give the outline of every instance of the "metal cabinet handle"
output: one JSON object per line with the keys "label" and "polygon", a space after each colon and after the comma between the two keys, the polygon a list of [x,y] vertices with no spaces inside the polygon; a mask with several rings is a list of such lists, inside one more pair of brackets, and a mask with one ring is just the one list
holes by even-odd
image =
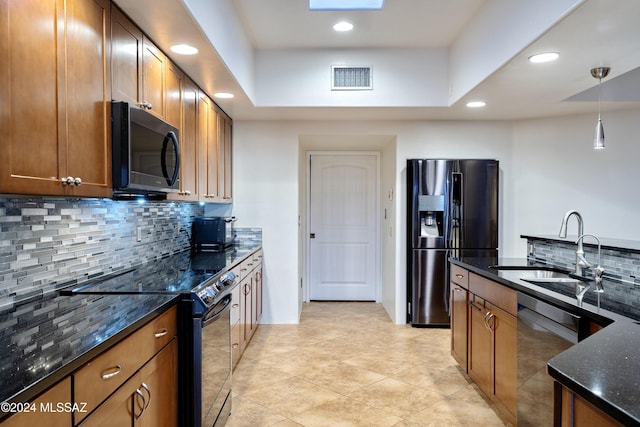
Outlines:
{"label": "metal cabinet handle", "polygon": [[460,274],[456,274],[456,277],[461,279],[464,278],[464,275]]}
{"label": "metal cabinet handle", "polygon": [[458,287],[456,287],[452,289],[456,292],[462,292],[462,289]]}
{"label": "metal cabinet handle", "polygon": [[74,185],[74,178],[70,176],[65,178],[64,177],[60,180],[63,186],[70,185],[68,186]]}
{"label": "metal cabinet handle", "polygon": [[135,414],[135,406],[134,409],[134,415],[136,420],[141,418],[147,406],[146,399],[141,390],[138,387],[135,392],[136,396],[138,396],[141,400],[142,398],[142,405],[138,405],[141,406],[141,410],[139,414]]}
{"label": "metal cabinet handle", "polygon": [[482,311],[482,308],[475,305],[476,304],[472,301],[467,301],[468,305],[475,309],[479,311]]}
{"label": "metal cabinet handle", "polygon": [[235,303],[237,304],[233,304],[232,307],[233,308],[238,308],[239,306],[239,304]]}
{"label": "metal cabinet handle", "polygon": [[76,177],[74,180],[74,184],[77,186],[80,186],[82,183],[82,181],[80,177]]}
{"label": "metal cabinet handle", "polygon": [[141,385],[141,386],[148,394],[149,399],[144,407],[143,412],[148,408],[151,402],[152,396],[150,388],[143,382]]}
{"label": "metal cabinet handle", "polygon": [[164,328],[159,331],[160,332],[154,333],[154,336],[157,338],[159,338],[168,334],[169,333],[168,329]]}
{"label": "metal cabinet handle", "polygon": [[232,347],[235,349],[239,348],[239,344],[238,343],[234,343],[233,342]]}
{"label": "metal cabinet handle", "polygon": [[119,374],[120,374],[122,370],[122,366],[120,365],[116,365],[115,367],[111,368],[111,372],[106,372],[101,375],[102,380],[107,380],[114,377]]}
{"label": "metal cabinet handle", "polygon": [[494,331],[495,331],[495,325],[496,327],[495,321],[496,317],[495,314],[494,314],[490,312],[490,314],[487,319],[487,323],[489,330]]}
{"label": "metal cabinet handle", "polygon": [[488,323],[488,318],[490,318],[492,314],[490,311],[487,311],[487,312],[485,315],[483,320],[485,328],[491,330],[491,328]]}

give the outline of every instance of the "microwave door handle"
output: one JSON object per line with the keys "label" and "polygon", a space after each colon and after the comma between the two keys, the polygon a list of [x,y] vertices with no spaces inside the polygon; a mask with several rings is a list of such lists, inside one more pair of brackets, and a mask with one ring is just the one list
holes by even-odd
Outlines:
{"label": "microwave door handle", "polygon": [[[163,144],[161,155],[161,165],[164,178],[167,180],[167,184],[170,186],[174,185],[178,177],[180,162],[180,155],[179,146],[176,134],[172,131],[169,131],[165,137]],[[166,157],[167,147],[169,140],[171,140],[176,157],[176,161],[174,170],[171,179],[168,175],[166,161]]]}

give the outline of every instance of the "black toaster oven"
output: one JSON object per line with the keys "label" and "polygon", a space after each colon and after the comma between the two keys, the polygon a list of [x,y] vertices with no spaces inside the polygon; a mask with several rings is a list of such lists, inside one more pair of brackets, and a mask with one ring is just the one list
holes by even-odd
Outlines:
{"label": "black toaster oven", "polygon": [[234,229],[235,217],[196,217],[192,224],[192,252],[210,251],[217,252],[223,252],[234,244],[236,239],[236,234]]}

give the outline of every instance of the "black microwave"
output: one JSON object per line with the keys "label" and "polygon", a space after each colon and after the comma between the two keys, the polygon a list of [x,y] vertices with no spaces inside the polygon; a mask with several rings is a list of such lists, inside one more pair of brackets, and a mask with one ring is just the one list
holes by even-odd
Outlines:
{"label": "black microwave", "polygon": [[179,133],[178,129],[160,119],[147,111],[126,102],[114,102],[112,104],[112,169],[114,197],[125,198],[129,196],[145,195],[160,198],[166,197],[166,193],[179,191],[179,180],[180,154],[178,137]]}

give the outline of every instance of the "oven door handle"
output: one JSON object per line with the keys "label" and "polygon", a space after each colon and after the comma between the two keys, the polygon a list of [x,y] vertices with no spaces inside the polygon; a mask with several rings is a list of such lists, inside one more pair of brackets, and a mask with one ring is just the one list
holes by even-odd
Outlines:
{"label": "oven door handle", "polygon": [[[220,317],[221,317],[223,313],[229,309],[231,304],[232,299],[232,295],[230,293],[220,301],[210,310],[203,316],[202,321],[202,327],[204,327],[211,323],[215,321]],[[221,308],[217,309],[221,304],[222,306]]]}

